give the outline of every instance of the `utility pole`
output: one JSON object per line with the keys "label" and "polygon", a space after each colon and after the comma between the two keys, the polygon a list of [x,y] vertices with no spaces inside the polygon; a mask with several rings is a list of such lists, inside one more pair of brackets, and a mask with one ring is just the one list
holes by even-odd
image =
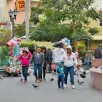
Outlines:
{"label": "utility pole", "polygon": [[29,41],[29,1],[31,0],[25,0],[25,27],[26,37],[26,41]]}

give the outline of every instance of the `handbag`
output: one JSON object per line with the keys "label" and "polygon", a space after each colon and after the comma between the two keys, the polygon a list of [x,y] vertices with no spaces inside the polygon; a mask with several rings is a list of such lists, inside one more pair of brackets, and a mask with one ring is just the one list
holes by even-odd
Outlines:
{"label": "handbag", "polygon": [[57,68],[57,64],[53,63],[52,63],[51,67],[52,71],[56,70]]}

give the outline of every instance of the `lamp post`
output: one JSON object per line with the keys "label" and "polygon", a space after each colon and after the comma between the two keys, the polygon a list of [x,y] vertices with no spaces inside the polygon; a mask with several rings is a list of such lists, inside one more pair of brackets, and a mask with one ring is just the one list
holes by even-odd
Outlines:
{"label": "lamp post", "polygon": [[25,0],[25,27],[26,37],[26,41],[29,41],[29,4],[30,0]]}
{"label": "lamp post", "polygon": [[12,39],[14,36],[14,21],[16,20],[17,12],[18,12],[17,9],[12,10],[14,11],[10,10],[9,13],[10,20],[12,24]]}

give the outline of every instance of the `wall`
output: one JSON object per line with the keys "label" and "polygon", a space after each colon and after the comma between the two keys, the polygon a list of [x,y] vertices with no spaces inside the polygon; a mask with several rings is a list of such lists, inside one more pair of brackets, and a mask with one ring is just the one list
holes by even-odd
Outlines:
{"label": "wall", "polygon": [[[6,15],[6,19],[9,20],[9,14],[8,13],[10,9],[13,10],[15,9],[15,4],[16,0],[7,0],[7,4]],[[25,11],[19,11],[17,15],[16,22],[17,24],[21,24],[19,23],[24,22],[25,18]]]}
{"label": "wall", "polygon": [[5,21],[5,9],[6,11],[5,5],[6,7],[5,2],[7,0],[0,0],[0,21]]}

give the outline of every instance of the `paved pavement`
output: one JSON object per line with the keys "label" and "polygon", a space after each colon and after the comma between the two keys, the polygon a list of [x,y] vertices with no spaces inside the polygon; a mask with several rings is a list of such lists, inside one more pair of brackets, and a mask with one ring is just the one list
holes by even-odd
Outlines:
{"label": "paved pavement", "polygon": [[[39,84],[36,84],[40,86],[38,89],[34,89],[32,86],[32,83],[36,83],[34,81],[34,76],[30,76],[28,79],[28,83],[25,84],[20,82],[20,78],[6,78],[2,80],[0,80],[0,102],[102,102],[102,92],[98,91],[99,90],[93,89],[90,85],[90,77],[88,73],[88,75],[86,79],[85,78],[85,83],[81,85],[77,85],[79,84],[75,81],[75,83],[76,89],[71,89],[70,83],[68,83],[68,88],[64,89],[65,90],[59,89],[57,87],[57,80],[55,75],[52,75],[48,74],[47,77],[47,81]],[[56,78],[54,82],[50,82],[49,79],[52,77]]]}

